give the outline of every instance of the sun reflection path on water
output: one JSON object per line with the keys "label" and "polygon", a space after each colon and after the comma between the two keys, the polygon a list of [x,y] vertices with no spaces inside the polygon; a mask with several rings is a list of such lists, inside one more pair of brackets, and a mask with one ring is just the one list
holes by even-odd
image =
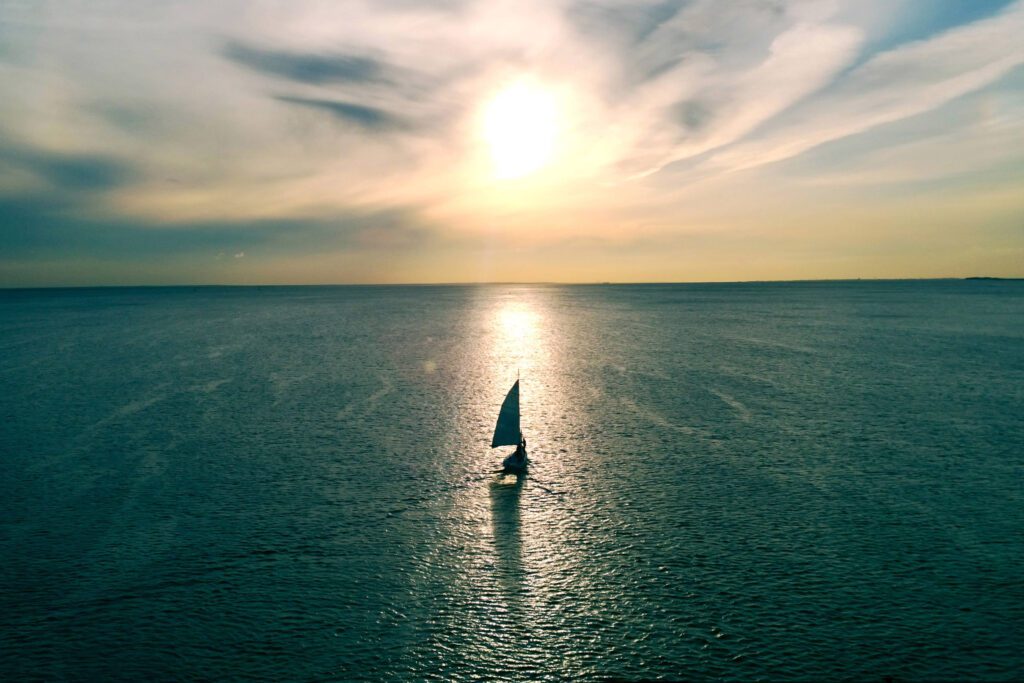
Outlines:
{"label": "sun reflection path on water", "polygon": [[520,379],[521,422],[523,434],[527,439],[532,462],[531,469],[547,469],[553,462],[541,462],[554,446],[547,441],[553,434],[554,425],[563,424],[569,412],[568,396],[563,387],[564,369],[561,365],[559,336],[563,331],[558,319],[558,295],[551,289],[540,287],[522,287],[493,293],[484,300],[483,321],[489,331],[487,344],[481,350],[485,355],[484,365],[488,368],[491,378],[487,393],[492,396],[487,406],[487,422],[493,426],[502,399],[515,380]]}
{"label": "sun reflection path on water", "polygon": [[468,447],[472,470],[492,473],[507,453],[487,447],[501,401],[517,376],[521,379],[522,425],[531,457],[530,473],[521,478],[493,476],[464,488],[455,508],[464,518],[466,535],[460,538],[461,579],[455,587],[454,601],[464,607],[458,614],[458,627],[477,645],[467,657],[485,669],[506,651],[517,651],[520,674],[550,669],[552,657],[562,663],[587,657],[588,646],[571,627],[572,614],[578,614],[586,602],[576,595],[587,591],[591,581],[586,572],[587,560],[581,554],[580,522],[572,512],[576,505],[590,506],[571,473],[578,465],[576,432],[584,427],[573,408],[569,351],[577,322],[560,290],[543,287],[482,288],[475,329],[483,333],[465,361],[479,373],[481,403],[474,403],[473,423],[482,426]]}
{"label": "sun reflection path on water", "polygon": [[566,319],[567,311],[560,290],[540,286],[511,288],[501,292],[494,292],[483,301],[482,320],[488,329],[487,342],[481,350],[485,356],[484,365],[489,371],[487,392],[489,396],[485,418],[492,427],[504,395],[515,380],[520,379],[521,427],[528,444],[531,461],[531,473],[546,478],[558,478],[561,474],[557,454],[568,446],[568,434],[564,433],[568,425],[574,423],[571,393],[566,385],[569,376],[566,337],[572,335],[572,328]]}
{"label": "sun reflection path on water", "polygon": [[528,300],[505,300],[494,312],[495,323],[493,327],[498,333],[493,336],[494,343],[492,355],[498,366],[514,365],[518,371],[533,369],[547,360],[547,349],[544,338],[541,336],[543,321],[540,311]]}

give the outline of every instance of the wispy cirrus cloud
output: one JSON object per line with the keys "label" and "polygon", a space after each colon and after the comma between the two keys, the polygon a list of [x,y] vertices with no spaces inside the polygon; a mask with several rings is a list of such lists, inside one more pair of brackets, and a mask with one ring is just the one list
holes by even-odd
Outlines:
{"label": "wispy cirrus cloud", "polygon": [[711,162],[727,168],[747,168],[795,156],[822,143],[927,112],[966,94],[985,87],[1024,63],[1024,4],[1017,3],[1001,14],[920,42],[916,42],[878,54],[848,74],[813,100],[795,110],[790,118],[758,138],[717,155]]}

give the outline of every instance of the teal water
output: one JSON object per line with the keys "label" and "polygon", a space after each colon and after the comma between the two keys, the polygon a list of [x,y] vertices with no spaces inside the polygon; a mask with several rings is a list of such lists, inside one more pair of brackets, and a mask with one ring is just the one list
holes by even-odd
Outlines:
{"label": "teal water", "polygon": [[[666,679],[905,680],[1024,679],[1024,282],[934,281],[647,286],[553,286],[115,289],[0,292],[0,671],[2,679],[546,680]],[[508,449],[487,448],[499,404],[519,370],[522,378],[523,422],[532,460],[530,476],[520,481],[490,475]]]}

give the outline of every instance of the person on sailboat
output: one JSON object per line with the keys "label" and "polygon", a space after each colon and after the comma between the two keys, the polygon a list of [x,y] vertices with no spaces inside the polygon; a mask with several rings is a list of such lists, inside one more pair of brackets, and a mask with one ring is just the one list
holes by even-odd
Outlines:
{"label": "person on sailboat", "polygon": [[515,456],[520,460],[524,459],[526,456],[526,441],[524,437],[520,433],[520,441],[515,452]]}

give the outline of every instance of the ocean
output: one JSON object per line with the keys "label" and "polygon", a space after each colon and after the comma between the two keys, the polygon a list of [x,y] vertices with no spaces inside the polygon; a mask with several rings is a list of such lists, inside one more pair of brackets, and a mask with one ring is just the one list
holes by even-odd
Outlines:
{"label": "ocean", "polygon": [[[940,280],[667,285],[119,288],[0,291],[0,678],[7,680],[667,680],[1009,680],[1024,676],[1024,282]],[[524,479],[493,473],[510,449],[489,449],[498,407],[518,375],[532,468]]]}

